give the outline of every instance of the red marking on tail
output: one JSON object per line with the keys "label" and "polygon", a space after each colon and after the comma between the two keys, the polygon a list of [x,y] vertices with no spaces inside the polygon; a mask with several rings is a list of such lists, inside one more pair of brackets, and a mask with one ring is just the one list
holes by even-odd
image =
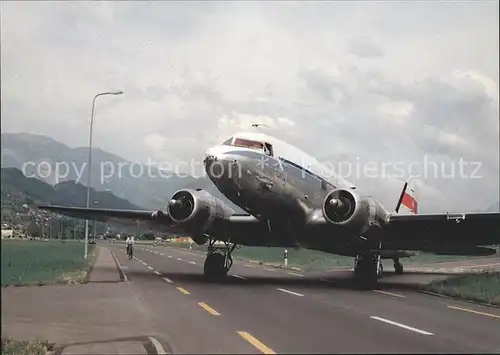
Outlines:
{"label": "red marking on tail", "polygon": [[412,196],[405,192],[403,196],[402,203],[405,206],[409,209],[414,213],[417,214],[418,208],[418,204],[417,202]]}

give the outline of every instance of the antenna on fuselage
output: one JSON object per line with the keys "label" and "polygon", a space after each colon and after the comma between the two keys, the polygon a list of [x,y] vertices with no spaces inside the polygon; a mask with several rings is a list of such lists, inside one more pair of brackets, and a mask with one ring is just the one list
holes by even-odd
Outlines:
{"label": "antenna on fuselage", "polygon": [[260,127],[269,128],[268,126],[264,124],[260,124],[256,123],[257,124],[252,124],[252,127],[256,128]]}

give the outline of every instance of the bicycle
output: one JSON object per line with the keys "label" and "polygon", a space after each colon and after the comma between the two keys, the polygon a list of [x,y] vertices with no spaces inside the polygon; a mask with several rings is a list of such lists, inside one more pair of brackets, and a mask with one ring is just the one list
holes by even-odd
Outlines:
{"label": "bicycle", "polygon": [[127,253],[129,260],[133,258],[133,249],[132,245],[128,245],[127,248]]}

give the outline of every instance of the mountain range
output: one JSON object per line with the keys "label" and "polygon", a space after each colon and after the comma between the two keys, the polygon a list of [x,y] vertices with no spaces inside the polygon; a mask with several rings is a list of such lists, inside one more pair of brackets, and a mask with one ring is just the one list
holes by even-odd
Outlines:
{"label": "mountain range", "polygon": [[[144,209],[164,209],[167,203],[174,192],[182,188],[202,188],[230,205],[237,213],[244,213],[244,211],[225,198],[207,177],[195,178],[191,176],[181,177],[173,172],[132,162],[128,160],[97,148],[92,149],[92,163],[91,186],[97,191],[109,191],[118,197]],[[34,177],[52,185],[67,181],[76,181],[85,185],[87,176],[88,147],[82,147],[72,148],[47,136],[22,133],[3,133],[1,137],[2,159],[2,167],[11,167],[19,169],[28,177]],[[134,175],[135,171],[148,171],[152,173],[139,176]],[[110,174],[110,166],[114,167],[116,173]],[[94,200],[94,191],[91,191],[91,199]],[[133,163],[134,169],[128,169]],[[109,176],[103,180],[102,176]],[[126,168],[119,169],[120,165]]]}

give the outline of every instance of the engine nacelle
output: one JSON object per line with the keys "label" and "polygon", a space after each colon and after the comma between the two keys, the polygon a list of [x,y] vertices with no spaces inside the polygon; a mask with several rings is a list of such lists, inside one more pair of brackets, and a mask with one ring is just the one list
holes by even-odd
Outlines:
{"label": "engine nacelle", "polygon": [[330,223],[348,228],[348,229],[362,233],[366,230],[375,219],[377,211],[374,201],[368,198],[363,198],[353,191],[346,189],[340,188],[332,191],[327,195],[324,201],[322,210],[324,218]]}
{"label": "engine nacelle", "polygon": [[215,218],[228,219],[234,212],[227,204],[203,190],[182,189],[174,193],[168,204],[168,212],[171,219],[183,229],[191,233],[195,236],[202,236],[205,231],[210,227]]}

